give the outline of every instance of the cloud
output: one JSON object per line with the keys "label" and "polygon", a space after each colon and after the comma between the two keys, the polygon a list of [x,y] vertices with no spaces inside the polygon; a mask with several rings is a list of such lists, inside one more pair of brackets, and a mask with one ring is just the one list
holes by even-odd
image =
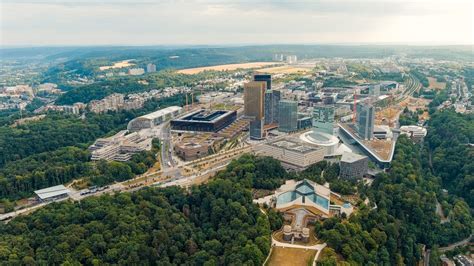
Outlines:
{"label": "cloud", "polygon": [[97,1],[89,0],[61,1],[45,0],[2,0],[1,21],[2,44],[15,45],[47,45],[130,44],[134,45],[175,44],[228,44],[251,43],[301,43],[408,42],[433,42],[472,43],[474,29],[472,23],[473,14],[471,2],[462,0],[417,0],[413,1],[383,0],[352,0],[238,1],[196,0],[192,1],[110,0]]}

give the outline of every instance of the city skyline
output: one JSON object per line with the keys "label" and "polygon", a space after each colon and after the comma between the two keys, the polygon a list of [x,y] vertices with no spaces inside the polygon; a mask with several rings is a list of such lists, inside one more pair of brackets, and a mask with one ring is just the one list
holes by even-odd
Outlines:
{"label": "city skyline", "polygon": [[239,1],[148,1],[111,0],[98,3],[88,0],[63,1],[27,0],[4,0],[1,5],[1,46],[122,45],[218,45],[281,44],[416,44],[424,45],[474,44],[473,2],[467,0],[405,1],[392,0],[374,1],[345,0],[329,1]]}

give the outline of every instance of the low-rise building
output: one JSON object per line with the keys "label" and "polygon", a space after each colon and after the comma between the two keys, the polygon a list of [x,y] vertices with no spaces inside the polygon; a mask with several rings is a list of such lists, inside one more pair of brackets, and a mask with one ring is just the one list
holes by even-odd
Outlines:
{"label": "low-rise building", "polygon": [[368,171],[368,158],[369,157],[349,152],[344,152],[341,158],[340,163],[340,177],[344,179],[359,179],[363,177]]}
{"label": "low-rise building", "polygon": [[152,139],[150,138],[142,137],[139,133],[135,132],[127,135],[127,130],[119,131],[116,135],[106,138],[100,138],[96,140],[94,144],[89,147],[89,150],[92,151],[92,155],[91,160],[103,160],[126,161],[130,160],[133,154],[143,151],[147,150],[151,150],[152,146]]}
{"label": "low-rise building", "polygon": [[324,148],[306,143],[304,143],[298,139],[287,138],[285,139],[281,139],[263,144],[255,147],[255,152],[260,155],[269,156],[274,158],[280,161],[285,167],[297,170],[301,170],[306,168],[313,164],[323,160],[324,158]]}
{"label": "low-rise building", "polygon": [[400,129],[400,133],[406,135],[416,142],[421,142],[427,134],[427,132],[426,128],[418,126],[412,125],[408,126],[401,126]]}
{"label": "low-rise building", "polygon": [[128,70],[128,74],[131,75],[141,75],[145,73],[145,70],[142,68],[132,68]]}
{"label": "low-rise building", "polygon": [[334,216],[340,216],[344,215],[347,217],[353,213],[354,208],[350,203],[345,202],[341,205],[331,204],[331,199],[341,201],[341,196],[331,191],[328,184],[323,186],[312,181],[306,179],[299,181],[291,180],[287,180],[284,185],[277,189],[274,194],[253,201],[260,204],[265,203],[273,207],[283,214],[284,219],[290,222],[291,224],[283,227],[283,240],[290,241],[293,239],[298,241],[307,242],[309,234],[308,224],[317,220],[328,218]]}
{"label": "low-rise building", "polygon": [[182,108],[178,106],[171,106],[166,108],[138,117],[132,120],[128,124],[127,129],[130,131],[137,131],[148,128],[152,128],[161,124],[164,122],[168,121],[173,118],[178,116],[182,112]]}
{"label": "low-rise building", "polygon": [[237,116],[237,111],[232,111],[220,110],[214,111],[202,110],[198,110],[179,118],[171,120],[170,125],[173,130],[188,131],[197,131],[212,132],[216,132],[228,126],[236,120]]}
{"label": "low-rise building", "polygon": [[58,186],[54,186],[34,191],[34,192],[40,201],[44,202],[48,201],[52,201],[60,199],[67,198],[69,195],[70,191],[63,185],[56,185]]}

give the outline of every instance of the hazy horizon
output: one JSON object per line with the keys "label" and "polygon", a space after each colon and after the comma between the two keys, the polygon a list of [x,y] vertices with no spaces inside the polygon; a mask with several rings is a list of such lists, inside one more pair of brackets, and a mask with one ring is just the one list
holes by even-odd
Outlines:
{"label": "hazy horizon", "polygon": [[105,0],[98,3],[92,0],[2,0],[1,5],[1,44],[4,48],[62,46],[231,46],[264,45],[410,45],[418,46],[459,45],[474,45],[474,4],[468,0],[416,0],[412,1],[396,0],[335,0],[311,1],[307,0],[291,1],[232,1],[198,0],[193,1]]}

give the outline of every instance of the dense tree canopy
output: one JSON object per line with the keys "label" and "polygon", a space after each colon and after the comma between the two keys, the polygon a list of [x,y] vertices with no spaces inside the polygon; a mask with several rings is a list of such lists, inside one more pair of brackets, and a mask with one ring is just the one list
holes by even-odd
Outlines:
{"label": "dense tree canopy", "polygon": [[101,114],[88,113],[85,119],[61,113],[48,113],[44,119],[16,127],[6,126],[0,126],[0,199],[4,198],[13,199],[30,196],[34,190],[46,187],[65,183],[78,178],[87,178],[90,184],[103,185],[115,181],[125,180],[142,173],[152,166],[155,160],[153,152],[144,152],[134,156],[130,162],[124,163],[114,162],[97,164],[89,162],[90,154],[86,148],[97,138],[107,136],[125,128],[129,120],[149,112],[172,105],[183,105],[183,95],[177,95],[167,98],[147,101],[140,110],[112,112]]}
{"label": "dense tree canopy", "polygon": [[468,202],[471,207],[474,206],[474,150],[472,146],[474,142],[474,114],[458,114],[453,110],[448,109],[434,113],[429,121],[429,127],[428,134],[426,138],[429,151],[427,155],[429,167],[433,170],[433,174],[441,178],[443,186],[450,192],[462,197]]}
{"label": "dense tree canopy", "polygon": [[421,248],[423,244],[429,248],[436,244],[444,246],[469,236],[474,226],[469,208],[465,202],[455,200],[449,213],[450,221],[443,224],[440,223],[440,218],[435,214],[437,198],[440,187],[438,178],[423,170],[420,158],[420,148],[412,143],[408,138],[401,136],[397,143],[395,156],[389,173],[383,173],[379,175],[370,187],[366,187],[361,192],[362,196],[366,195],[375,204],[368,206],[362,205],[359,211],[347,221],[336,218],[331,218],[318,225],[315,230],[318,236],[326,241],[330,247],[343,256],[348,262],[360,265],[397,265],[401,264],[414,265],[421,259]]}
{"label": "dense tree canopy", "polygon": [[269,251],[270,245],[270,225],[267,219],[253,203],[250,191],[238,183],[220,178],[205,185],[194,187],[188,192],[175,187],[165,189],[147,188],[132,194],[123,193],[110,196],[92,197],[77,203],[68,202],[51,205],[28,216],[17,218],[7,224],[0,224],[0,260],[12,264],[41,264],[58,265],[64,263],[92,265],[108,264],[139,265],[261,265]]}

